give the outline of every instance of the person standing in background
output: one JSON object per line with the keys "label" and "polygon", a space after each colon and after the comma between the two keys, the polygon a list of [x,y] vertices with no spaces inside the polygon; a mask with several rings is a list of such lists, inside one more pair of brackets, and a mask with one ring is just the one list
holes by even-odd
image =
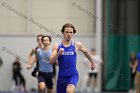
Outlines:
{"label": "person standing in background", "polygon": [[88,77],[86,85],[85,91],[90,92],[91,92],[93,88],[95,92],[96,91],[98,87],[97,88],[98,84],[97,82],[98,82],[99,73],[100,75],[100,70],[102,62],[102,58],[96,53],[96,49],[94,48],[92,49],[91,50],[92,59],[95,61],[96,65],[96,67],[93,71],[90,69],[90,65],[91,65],[87,58],[86,59],[85,57],[83,61],[85,66],[89,68]]}
{"label": "person standing in background", "polygon": [[[131,79],[130,90],[128,91],[132,92],[130,91],[134,91],[134,84],[135,86],[134,81],[136,73],[137,72],[133,72],[134,64],[135,64],[137,59],[134,53],[135,52],[131,52],[129,60],[129,65],[130,69],[131,73],[130,71],[131,75]],[[136,69],[136,68],[135,67],[135,69]]]}
{"label": "person standing in background", "polygon": [[133,73],[136,73],[135,80],[136,89],[136,93],[140,93],[140,51],[137,56],[137,60],[134,65],[133,69]]}
{"label": "person standing in background", "polygon": [[0,68],[2,66],[3,62],[0,56]]}
{"label": "person standing in background", "polygon": [[21,90],[26,91],[26,83],[25,79],[21,73],[22,68],[21,67],[20,58],[19,60],[18,56],[13,64],[12,70],[13,72],[13,78],[15,82],[16,87],[20,87],[21,89],[19,90],[23,91]]}

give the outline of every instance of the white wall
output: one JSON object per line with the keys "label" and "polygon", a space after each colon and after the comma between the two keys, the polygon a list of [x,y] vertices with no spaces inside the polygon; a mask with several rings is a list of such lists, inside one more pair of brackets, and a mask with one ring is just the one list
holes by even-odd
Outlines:
{"label": "white wall", "polygon": [[25,20],[18,15],[13,12],[7,8],[8,5],[10,9],[10,6],[14,9],[19,11],[24,14],[27,15],[27,11],[26,0],[1,0],[0,3],[0,12],[1,10],[0,15],[0,27],[1,25],[0,31],[1,35],[3,33],[12,34],[10,33],[15,33],[24,32],[25,34],[26,30],[26,24],[27,26],[26,22],[27,24],[26,20]]}
{"label": "white wall", "polygon": [[[3,65],[0,69],[0,89],[5,90],[10,90],[12,86],[13,83],[12,78],[12,64],[15,59],[15,56],[18,55],[21,59],[23,70],[22,72],[25,77],[27,84],[27,89],[30,89],[31,87],[35,87],[37,83],[36,79],[30,75],[30,74],[32,70],[28,71],[26,68],[27,64],[26,61],[28,61],[28,55],[30,50],[35,46],[36,46],[36,36],[28,35],[0,35],[0,55],[3,61]],[[79,41],[83,43],[87,48],[88,49],[90,49],[95,46],[94,43],[94,36],[92,35],[77,35],[74,39],[75,41]],[[77,68],[79,71],[80,78],[79,83],[77,89],[79,91],[82,84],[82,77],[86,74],[87,70],[84,66],[82,62],[83,58],[83,56],[82,54],[78,54],[77,64]],[[53,37],[52,40],[52,45],[56,42],[60,41],[61,40],[56,37]]]}
{"label": "white wall", "polygon": [[[0,3],[0,26],[1,24],[0,33],[3,34],[17,34],[15,33],[30,34],[45,33],[47,32],[43,30],[45,29],[40,29],[36,23],[38,23],[48,28],[49,29],[53,30],[53,31],[58,33],[63,25],[68,22],[69,22],[75,25],[77,30],[81,33],[93,33],[94,29],[94,17],[91,15],[94,15],[93,9],[94,7],[94,0],[51,0],[1,0]],[[35,23],[30,21],[30,20],[32,17],[35,21]]]}

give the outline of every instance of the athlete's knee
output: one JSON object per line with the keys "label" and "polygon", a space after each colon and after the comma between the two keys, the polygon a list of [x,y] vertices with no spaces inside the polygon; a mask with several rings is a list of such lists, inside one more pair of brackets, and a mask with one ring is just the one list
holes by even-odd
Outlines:
{"label": "athlete's knee", "polygon": [[44,90],[45,88],[45,83],[41,82],[41,84],[40,82],[38,86],[40,90]]}
{"label": "athlete's knee", "polygon": [[72,90],[67,90],[67,93],[76,93]]}
{"label": "athlete's knee", "polygon": [[66,89],[67,93],[74,93],[75,91],[75,86],[71,84],[67,86],[67,91]]}
{"label": "athlete's knee", "polygon": [[74,93],[74,90],[70,89],[67,89],[67,93]]}

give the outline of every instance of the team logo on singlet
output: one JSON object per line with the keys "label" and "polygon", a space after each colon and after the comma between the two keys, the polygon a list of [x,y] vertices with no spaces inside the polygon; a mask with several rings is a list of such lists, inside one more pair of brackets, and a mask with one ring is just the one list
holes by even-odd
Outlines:
{"label": "team logo on singlet", "polygon": [[49,58],[43,57],[42,56],[42,61],[46,63],[49,63]]}
{"label": "team logo on singlet", "polygon": [[74,55],[74,51],[70,51],[66,52],[62,52],[61,56],[62,55]]}

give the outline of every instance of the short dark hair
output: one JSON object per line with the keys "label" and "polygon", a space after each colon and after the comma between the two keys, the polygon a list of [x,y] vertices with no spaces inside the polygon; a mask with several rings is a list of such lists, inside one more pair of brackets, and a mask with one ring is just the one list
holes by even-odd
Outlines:
{"label": "short dark hair", "polygon": [[66,27],[70,27],[73,28],[74,35],[76,33],[76,29],[75,28],[72,24],[68,23],[64,24],[61,31],[63,35],[64,30]]}
{"label": "short dark hair", "polygon": [[44,37],[42,36],[44,35],[41,34],[37,35],[37,41],[39,37]]}
{"label": "short dark hair", "polygon": [[50,36],[46,35],[42,37],[42,41],[43,43],[43,39],[46,37],[48,37],[51,43],[51,41],[52,41]]}

